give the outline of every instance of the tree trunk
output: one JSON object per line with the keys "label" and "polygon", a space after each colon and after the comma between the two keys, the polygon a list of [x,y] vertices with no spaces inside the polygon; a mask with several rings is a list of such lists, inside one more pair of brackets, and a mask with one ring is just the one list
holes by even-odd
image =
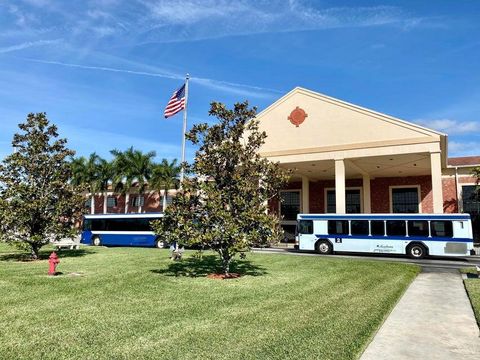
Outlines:
{"label": "tree trunk", "polygon": [[91,214],[94,214],[95,212],[95,195],[94,192],[91,196],[91,206],[90,204],[91,210]]}
{"label": "tree trunk", "polygon": [[107,196],[108,198],[107,192],[104,192],[103,205],[103,213],[106,214],[107,212]]}
{"label": "tree trunk", "polygon": [[165,189],[163,193],[163,194],[162,211],[164,212],[167,206],[167,199],[168,191]]}
{"label": "tree trunk", "polygon": [[31,252],[31,258],[34,260],[38,260],[39,256],[39,251],[40,249],[37,244],[30,244],[31,248],[30,254]]}
{"label": "tree trunk", "polygon": [[229,274],[229,270],[232,257],[227,253],[223,253],[222,255],[221,253],[222,259],[222,268],[225,275],[226,276],[230,275]]}
{"label": "tree trunk", "polygon": [[128,191],[125,196],[125,213],[128,213],[129,201],[130,199]]}

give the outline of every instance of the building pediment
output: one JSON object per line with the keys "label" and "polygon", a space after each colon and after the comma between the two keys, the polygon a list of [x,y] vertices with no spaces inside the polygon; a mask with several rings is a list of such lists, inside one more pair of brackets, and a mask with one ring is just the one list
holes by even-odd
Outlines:
{"label": "building pediment", "polygon": [[261,130],[266,132],[268,136],[260,151],[263,156],[274,157],[285,155],[304,154],[315,152],[337,152],[347,150],[417,144],[445,142],[446,135],[399,119],[367,109],[305,89],[297,87],[257,115]]}

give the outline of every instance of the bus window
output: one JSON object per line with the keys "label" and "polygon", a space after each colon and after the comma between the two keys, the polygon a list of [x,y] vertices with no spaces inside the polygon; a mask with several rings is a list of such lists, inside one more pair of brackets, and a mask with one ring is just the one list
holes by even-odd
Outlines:
{"label": "bus window", "polygon": [[328,220],[328,233],[332,235],[349,235],[348,222],[347,220]]}
{"label": "bus window", "polygon": [[300,219],[298,228],[299,234],[313,234],[313,220],[301,220]]}
{"label": "bus window", "polygon": [[453,237],[453,228],[452,221],[431,221],[431,236],[434,237]]}
{"label": "bus window", "polygon": [[368,220],[352,220],[351,223],[351,234],[354,235],[369,235],[369,231]]}
{"label": "bus window", "polygon": [[409,220],[408,223],[408,232],[409,236],[420,236],[427,237],[429,236],[428,225],[428,221],[420,220]]}
{"label": "bus window", "polygon": [[404,220],[387,220],[386,222],[387,236],[406,236],[406,225]]}
{"label": "bus window", "polygon": [[371,235],[374,236],[385,236],[384,220],[372,220],[371,223]]}
{"label": "bus window", "polygon": [[85,219],[84,218],[83,227],[83,231],[91,231],[92,229],[92,224],[91,220]]}
{"label": "bus window", "polygon": [[92,221],[91,230],[94,231],[104,231],[105,229],[105,220],[101,219],[93,219]]}

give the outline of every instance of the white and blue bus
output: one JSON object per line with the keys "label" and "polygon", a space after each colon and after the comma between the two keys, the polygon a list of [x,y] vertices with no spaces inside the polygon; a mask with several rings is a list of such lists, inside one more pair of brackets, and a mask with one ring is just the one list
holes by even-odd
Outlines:
{"label": "white and blue bus", "polygon": [[331,254],[335,252],[347,252],[393,254],[406,254],[412,258],[421,259],[428,255],[437,256],[464,256],[472,254],[473,248],[473,241],[471,220],[469,214],[312,214],[298,214],[297,219],[297,245],[300,250],[313,250],[321,254]]}
{"label": "white and blue bus", "polygon": [[109,246],[133,246],[154,247],[163,248],[165,245],[161,238],[154,233],[151,227],[151,222],[159,219],[164,215],[161,213],[145,213],[141,214],[112,214],[84,215],[81,239],[81,243],[91,245],[98,246],[102,245]]}

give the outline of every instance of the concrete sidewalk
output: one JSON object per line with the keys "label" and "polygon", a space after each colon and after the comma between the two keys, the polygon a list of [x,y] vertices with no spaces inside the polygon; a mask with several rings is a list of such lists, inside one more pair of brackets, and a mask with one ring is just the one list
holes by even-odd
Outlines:
{"label": "concrete sidewalk", "polygon": [[414,280],[361,357],[360,360],[383,359],[449,359],[476,360],[480,359],[480,345],[479,330],[460,274],[455,270],[445,270],[432,272],[423,272]]}

